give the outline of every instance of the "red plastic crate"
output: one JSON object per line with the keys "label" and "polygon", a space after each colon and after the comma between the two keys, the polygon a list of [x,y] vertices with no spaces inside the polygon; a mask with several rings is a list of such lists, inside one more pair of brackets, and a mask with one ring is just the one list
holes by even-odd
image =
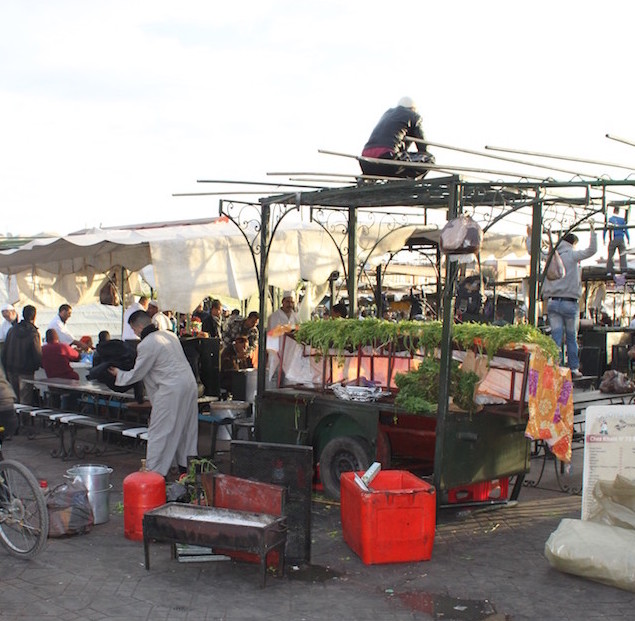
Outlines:
{"label": "red plastic crate", "polygon": [[370,492],[363,491],[355,482],[353,472],[346,472],[341,474],[341,517],[344,540],[365,564],[408,562],[429,560],[432,553],[436,523],[436,505],[435,488],[407,471],[393,470],[384,470],[379,472],[370,484]]}
{"label": "red plastic crate", "polygon": [[502,500],[507,499],[509,490],[509,478],[505,477],[454,488],[448,490],[448,504],[458,504],[468,502],[475,502],[493,500]]}

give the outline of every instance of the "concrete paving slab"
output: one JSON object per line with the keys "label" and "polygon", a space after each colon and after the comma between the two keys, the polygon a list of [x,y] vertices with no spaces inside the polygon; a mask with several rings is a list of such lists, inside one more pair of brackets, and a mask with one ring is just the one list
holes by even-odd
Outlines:
{"label": "concrete paving slab", "polygon": [[221,619],[225,620],[270,619],[424,620],[431,619],[509,620],[632,619],[635,602],[634,594],[555,571],[549,566],[543,552],[546,539],[564,517],[579,517],[581,497],[559,492],[552,463],[548,463],[539,488],[524,488],[517,503],[493,510],[462,510],[443,512],[439,517],[431,561],[366,566],[343,541],[339,505],[317,496],[312,503],[312,565],[307,568],[289,568],[284,578],[268,577],[266,589],[259,589],[257,567],[235,562],[180,563],[170,558],[169,545],[158,543],[151,546],[151,571],[144,568],[142,543],[127,540],[123,535],[122,492],[123,478],[139,468],[141,453],[108,453],[64,462],[49,455],[57,442],[42,435],[31,441],[20,435],[5,444],[5,455],[27,464],[39,478],[47,479],[50,487],[63,482],[66,470],[77,463],[101,463],[113,468],[109,522],[94,527],[87,535],[51,540],[39,558],[27,562],[15,559],[0,548],[0,620],[91,620]]}

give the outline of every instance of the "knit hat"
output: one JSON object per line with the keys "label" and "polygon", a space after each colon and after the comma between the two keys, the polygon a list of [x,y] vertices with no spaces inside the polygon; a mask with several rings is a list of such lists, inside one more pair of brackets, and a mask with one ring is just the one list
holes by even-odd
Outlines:
{"label": "knit hat", "polygon": [[405,96],[399,100],[398,105],[404,107],[413,109],[416,107],[414,101],[411,97]]}
{"label": "knit hat", "polygon": [[3,311],[14,311],[16,310],[14,306],[11,304],[3,304],[0,310]]}
{"label": "knit hat", "polygon": [[291,290],[285,290],[283,293],[283,298],[281,299],[290,298],[294,300],[295,300],[295,291]]}

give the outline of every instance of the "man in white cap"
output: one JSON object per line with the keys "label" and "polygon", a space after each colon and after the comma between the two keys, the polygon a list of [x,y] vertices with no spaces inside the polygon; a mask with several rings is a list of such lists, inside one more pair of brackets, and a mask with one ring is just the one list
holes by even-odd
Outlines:
{"label": "man in white cap", "polygon": [[1,308],[1,312],[3,319],[0,325],[0,354],[4,345],[8,331],[15,325],[18,323],[18,315],[13,305],[9,304],[4,304]]}
{"label": "man in white cap", "polygon": [[18,319],[17,312],[12,304],[4,304],[1,308],[1,312],[3,319],[2,323],[0,325],[0,343],[2,343],[6,340],[6,336],[8,332],[14,325],[18,323]]}
{"label": "man in white cap", "polygon": [[157,300],[150,300],[148,303],[147,311],[146,311],[151,318],[152,324],[156,326],[160,330],[165,330],[172,331],[172,325],[168,317],[159,310],[159,306]]}
{"label": "man in white cap", "polygon": [[415,142],[417,151],[408,151],[413,141],[407,138],[414,138],[421,141],[425,140],[421,116],[417,113],[414,101],[409,97],[402,97],[396,107],[388,109],[380,119],[363,149],[360,161],[360,167],[365,175],[388,177],[423,177],[428,169],[387,163],[385,164],[364,160],[363,158],[383,159],[397,161],[434,164],[435,159],[427,150],[427,145],[422,142]]}
{"label": "man in white cap", "polygon": [[300,322],[298,316],[295,311],[295,291],[288,290],[283,292],[281,307],[269,316],[267,326],[267,331],[281,325],[298,325]]}

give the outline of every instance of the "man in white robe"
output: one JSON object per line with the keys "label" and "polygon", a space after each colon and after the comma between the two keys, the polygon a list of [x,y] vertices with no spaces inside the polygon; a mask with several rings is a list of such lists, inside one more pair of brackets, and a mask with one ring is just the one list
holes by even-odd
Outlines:
{"label": "man in white robe", "polygon": [[280,325],[288,325],[293,326],[301,324],[299,318],[295,310],[295,292],[290,290],[284,291],[280,309],[277,310],[269,316],[267,326],[267,332]]}
{"label": "man in white robe", "polygon": [[151,318],[152,323],[160,330],[167,330],[172,331],[172,325],[169,319],[165,314],[160,311],[158,303],[156,300],[150,300],[146,311]]}
{"label": "man in white robe", "polygon": [[129,323],[136,336],[140,338],[135,365],[129,372],[111,366],[110,371],[116,378],[116,384],[123,386],[140,381],[144,382],[146,393],[152,405],[147,444],[147,468],[166,476],[174,460],[182,471],[186,469],[188,456],[196,456],[198,443],[198,394],[196,380],[177,336],[170,331],[158,330],[145,311],[137,311],[130,316]]}
{"label": "man in white robe", "polygon": [[149,303],[149,299],[145,296],[141,296],[138,302],[134,302],[125,310],[123,320],[122,340],[127,341],[138,341],[139,337],[134,332],[130,326],[129,321],[133,313],[139,310],[147,310]]}

